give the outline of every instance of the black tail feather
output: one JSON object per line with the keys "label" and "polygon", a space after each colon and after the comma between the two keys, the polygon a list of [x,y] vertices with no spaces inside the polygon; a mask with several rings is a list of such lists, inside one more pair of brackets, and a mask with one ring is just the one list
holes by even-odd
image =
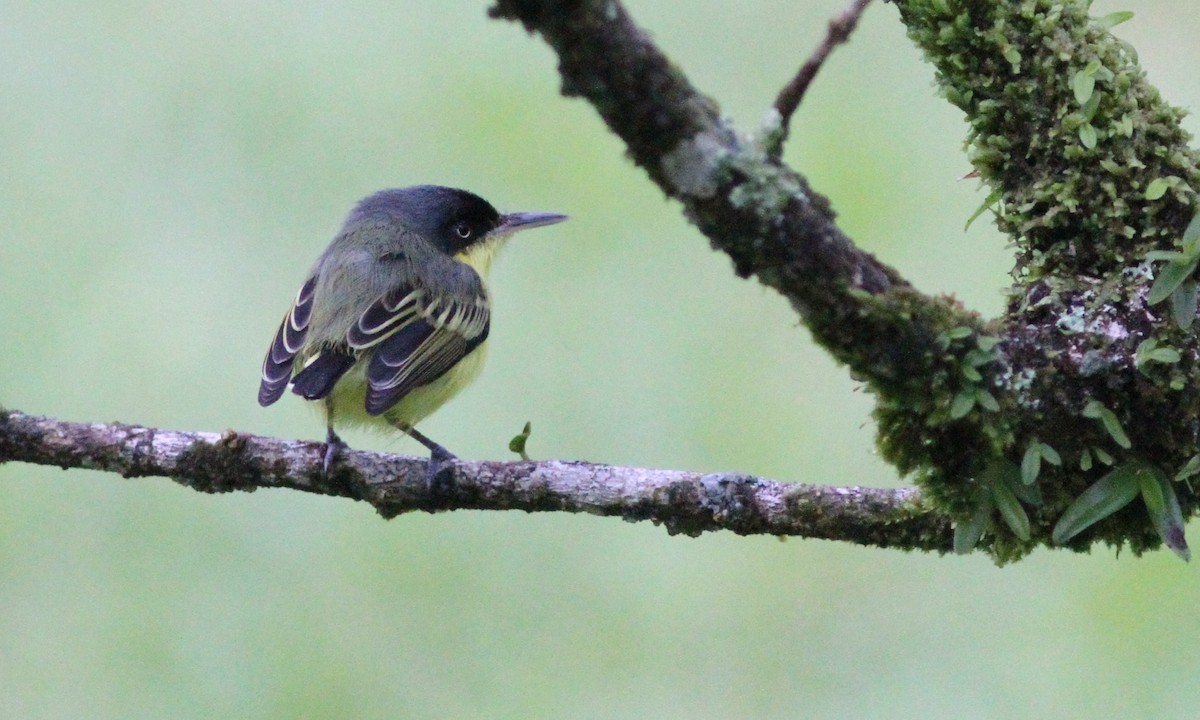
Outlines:
{"label": "black tail feather", "polygon": [[341,377],[352,367],[356,359],[354,355],[343,351],[333,350],[325,350],[316,359],[294,376],[292,384],[292,392],[310,400],[320,399],[327,396]]}

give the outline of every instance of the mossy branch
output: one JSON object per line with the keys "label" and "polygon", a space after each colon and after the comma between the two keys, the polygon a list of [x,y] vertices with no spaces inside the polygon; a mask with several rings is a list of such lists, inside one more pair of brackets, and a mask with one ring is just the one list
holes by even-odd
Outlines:
{"label": "mossy branch", "polygon": [[[722,120],[715,102],[696,91],[615,0],[497,0],[492,15],[521,22],[558,52],[564,94],[587,99],[650,177],[733,263],[739,276],[753,276],[788,297],[816,338],[877,395],[880,453],[922,488],[928,501],[960,523],[959,548],[987,533],[997,560],[1018,558],[1039,543],[1051,544],[1054,522],[1109,467],[1154,467],[1163,477],[1177,477],[1200,445],[1200,350],[1189,328],[1196,311],[1195,257],[1200,257],[1200,242],[1184,243],[1200,177],[1178,110],[1163,101],[1137,65],[1136,52],[1109,32],[1127,13],[1093,20],[1088,0],[896,0],[901,20],[934,67],[944,96],[967,114],[967,153],[988,186],[999,226],[1018,248],[1012,300],[1005,316],[987,324],[944,298],[925,297],[837,230],[829,203],[773,153],[784,135],[777,123],[743,135]],[[1141,549],[1159,544],[1163,515],[1151,492],[1151,517],[1131,509],[1058,539],[1079,550],[1100,539]],[[1175,276],[1160,283],[1154,301],[1169,291],[1172,302],[1156,308],[1146,298],[1158,261],[1167,260]],[[1181,518],[1197,509],[1190,488],[1176,488]],[[1026,457],[1030,446],[1042,457],[1058,459],[1036,467]],[[1103,405],[1103,423],[1083,411]]]}
{"label": "mossy branch", "polygon": [[411,511],[435,512],[464,509],[586,513],[661,524],[670,533],[694,536],[713,531],[829,539],[877,547],[945,551],[950,549],[950,524],[924,506],[915,490],[789,484],[738,474],[706,474],[560,461],[480,462],[454,461],[431,488],[426,479],[426,459],[358,451],[344,451],[330,476],[321,472],[324,444],[233,433],[182,432],[115,423],[77,423],[0,410],[0,463],[11,461],[112,472],[127,478],[166,477],[195,490],[213,493],[279,488],[348,498],[368,503],[387,519]]}

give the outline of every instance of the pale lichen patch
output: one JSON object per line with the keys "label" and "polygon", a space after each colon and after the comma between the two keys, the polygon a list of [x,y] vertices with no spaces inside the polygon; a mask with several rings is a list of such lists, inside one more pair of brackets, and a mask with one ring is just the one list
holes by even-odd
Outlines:
{"label": "pale lichen patch", "polygon": [[715,196],[721,180],[721,169],[724,162],[731,152],[725,143],[708,132],[701,132],[691,138],[682,141],[671,151],[662,158],[662,169],[667,179],[677,190],[678,194],[690,196],[701,199],[709,199]]}

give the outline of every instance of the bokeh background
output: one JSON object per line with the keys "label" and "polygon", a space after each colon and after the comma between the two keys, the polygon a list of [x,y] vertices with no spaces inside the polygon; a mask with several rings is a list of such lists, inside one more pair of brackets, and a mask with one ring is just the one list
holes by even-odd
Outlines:
{"label": "bokeh background", "polygon": [[[517,26],[486,19],[486,1],[406,2],[6,3],[0,8],[0,404],[28,412],[72,419],[321,438],[320,420],[293,399],[264,410],[254,403],[260,359],[299,282],[356,198],[382,187],[429,182],[472,188],[502,208],[567,211],[572,222],[523,235],[506,249],[492,277],[496,305],[490,364],[479,383],[422,428],[466,458],[506,458],[506,440],[531,419],[533,455],[702,471],[738,470],[792,481],[893,486],[903,482],[874,455],[869,398],[815,346],[782,299],[740,279],[634,166],[586,103],[560,98],[552,52]],[[999,570],[983,557],[936,557],[810,541],[716,535],[673,539],[660,528],[586,516],[461,512],[381,520],[365,505],[283,491],[206,496],[164,481],[11,464],[0,468],[0,718],[829,718],[1194,717],[1200,692],[1190,673],[1200,659],[1197,571],[1163,552],[1138,559],[1102,548],[1088,556],[1040,550],[1023,563]],[[927,291],[952,293],[988,316],[999,312],[1010,263],[1004,240],[985,219],[962,231],[984,194],[965,175],[962,117],[934,94],[931,77],[889,5],[873,5],[850,46],[837,51],[798,113],[787,157],[833,200],[850,235]],[[843,1],[628,2],[636,18],[744,130],[752,128]],[[1152,80],[1178,105],[1200,105],[1200,17],[1190,0],[1157,0],[1116,31],[1136,45]],[[353,446],[416,454],[409,440],[349,434]],[[1095,15],[1126,7],[1096,0]]]}

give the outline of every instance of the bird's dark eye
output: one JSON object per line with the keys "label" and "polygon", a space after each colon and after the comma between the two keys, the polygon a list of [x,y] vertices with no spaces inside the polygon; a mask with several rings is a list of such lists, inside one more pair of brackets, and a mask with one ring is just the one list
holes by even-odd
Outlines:
{"label": "bird's dark eye", "polygon": [[454,231],[458,237],[465,240],[471,237],[473,231],[470,225],[465,222],[460,222],[454,226]]}

